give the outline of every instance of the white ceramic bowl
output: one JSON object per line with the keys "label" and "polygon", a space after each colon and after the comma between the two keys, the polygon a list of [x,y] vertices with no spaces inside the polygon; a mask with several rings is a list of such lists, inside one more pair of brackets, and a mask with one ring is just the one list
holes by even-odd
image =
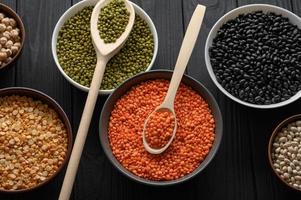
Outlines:
{"label": "white ceramic bowl", "polygon": [[263,109],[280,107],[291,103],[299,99],[301,95],[301,90],[289,99],[285,101],[278,103],[266,105],[262,105],[254,104],[243,101],[236,97],[231,94],[223,88],[223,87],[217,80],[211,65],[209,54],[209,49],[212,45],[212,42],[221,26],[230,20],[236,18],[240,14],[244,14],[249,13],[255,11],[263,11],[264,13],[271,12],[278,14],[280,14],[284,17],[288,17],[291,23],[301,28],[301,21],[300,17],[289,11],[285,9],[276,6],[265,4],[249,4],[251,5],[242,6],[232,10],[227,13],[218,20],[210,31],[206,41],[205,48],[205,60],[207,69],[211,78],[217,87],[227,96],[233,100],[243,105],[255,108],[259,108]]}
{"label": "white ceramic bowl", "polygon": [[[58,61],[56,47],[58,34],[61,28],[67,20],[73,16],[81,10],[87,6],[91,6],[96,5],[96,3],[100,0],[83,0],[69,8],[60,18],[55,27],[52,37],[52,54],[56,64],[59,70],[66,79],[73,85],[81,90],[88,92],[89,88],[78,83],[69,77],[64,71],[60,65]],[[137,5],[133,3],[132,3],[134,7],[135,11],[140,17],[146,21],[152,33],[154,41],[154,48],[153,57],[149,65],[145,71],[149,71],[151,68],[155,60],[157,54],[158,48],[158,37],[156,29],[151,19],[143,9],[142,9]],[[111,93],[115,90],[113,89],[109,90],[100,90],[99,93],[102,94],[109,94]]]}

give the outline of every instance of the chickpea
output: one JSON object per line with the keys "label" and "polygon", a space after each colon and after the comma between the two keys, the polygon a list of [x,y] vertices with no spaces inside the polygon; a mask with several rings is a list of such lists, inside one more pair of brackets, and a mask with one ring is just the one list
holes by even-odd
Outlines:
{"label": "chickpea", "polygon": [[18,33],[19,34],[20,33],[20,29],[18,28],[14,28],[14,31],[15,29]]}
{"label": "chickpea", "polygon": [[18,52],[19,48],[18,47],[13,45],[11,48],[12,54],[14,55]]}
{"label": "chickpea", "polygon": [[6,26],[6,30],[10,32],[12,30],[13,30],[12,26],[8,25],[10,26]]}
{"label": "chickpea", "polygon": [[10,19],[7,17],[4,18],[0,21],[7,26],[10,25]]}
{"label": "chickpea", "polygon": [[5,31],[6,29],[6,25],[2,23],[0,25],[0,31],[1,33]]}
{"label": "chickpea", "polygon": [[6,51],[5,51],[8,57],[10,57],[12,54],[12,50],[10,49],[6,49]]}
{"label": "chickpea", "polygon": [[5,61],[7,58],[7,54],[6,53],[1,51],[0,54],[0,61]]}
{"label": "chickpea", "polygon": [[[21,43],[20,42],[16,42],[15,44],[14,42],[14,46],[18,47],[19,49],[21,47]],[[0,39],[0,44],[1,42],[1,37]]]}
{"label": "chickpea", "polygon": [[9,26],[10,24],[13,28],[16,27],[17,23],[16,23],[15,19],[11,18],[9,20]]}
{"label": "chickpea", "polygon": [[11,35],[9,31],[5,31],[4,33],[3,31],[3,36],[7,38],[8,39],[10,39]]}
{"label": "chickpea", "polygon": [[10,31],[10,34],[13,39],[16,39],[19,34],[19,32],[15,29],[14,29]]}
{"label": "chickpea", "polygon": [[8,40],[5,45],[6,48],[11,49],[11,48],[13,45],[13,41],[12,40]]}
{"label": "chickpea", "polygon": [[3,36],[3,37],[0,38],[0,43],[1,45],[5,45],[7,41],[7,38]]}

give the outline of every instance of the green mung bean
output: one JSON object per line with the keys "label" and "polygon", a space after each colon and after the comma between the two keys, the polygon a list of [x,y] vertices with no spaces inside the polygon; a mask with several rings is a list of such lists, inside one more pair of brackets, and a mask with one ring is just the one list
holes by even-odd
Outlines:
{"label": "green mung bean", "polygon": [[98,28],[101,39],[106,43],[113,43],[121,36],[125,29],[128,23],[130,14],[127,10],[124,0],[112,0],[112,1],[102,8],[101,9],[98,19]]}
{"label": "green mung bean", "polygon": [[[57,40],[57,52],[58,60],[62,68],[69,77],[78,83],[89,88],[96,64],[96,56],[92,41],[90,34],[90,20],[93,8],[93,6],[88,6],[83,9],[66,21],[59,32]],[[147,23],[140,17],[136,14],[134,26],[125,44],[118,54],[115,55],[107,64],[101,88],[105,90],[114,89],[126,79],[138,73],[145,71],[149,65],[153,57],[154,45],[153,37]]]}

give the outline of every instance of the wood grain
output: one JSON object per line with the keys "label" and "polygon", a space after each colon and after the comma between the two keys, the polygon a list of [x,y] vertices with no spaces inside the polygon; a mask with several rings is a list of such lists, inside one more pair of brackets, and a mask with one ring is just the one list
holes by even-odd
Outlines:
{"label": "wood grain", "polygon": [[[209,76],[205,66],[204,57],[204,49],[206,38],[212,26],[226,12],[238,6],[253,3],[269,3],[293,10],[296,14],[301,15],[301,2],[297,0],[145,0],[133,0],[146,11],[155,23],[159,37],[159,50],[154,69],[173,69],[183,37],[184,32],[196,5],[199,3],[207,6],[207,11],[198,41],[188,66],[187,73],[201,82],[214,94],[222,111],[224,120],[224,136],[219,151],[210,165],[200,174],[191,180],[182,184],[163,188],[145,186],[130,180],[113,167],[103,153],[99,140],[99,129],[98,125],[100,113],[107,96],[99,96],[82,157],[71,200],[104,200],[108,199],[117,200],[123,199],[127,200],[182,199],[192,200],[197,199],[203,199],[218,200],[222,199],[237,200],[274,200],[301,199],[301,194],[289,189],[274,177],[267,160],[267,143],[273,128],[282,120],[287,117],[301,112],[301,100],[287,106],[277,109],[267,110],[249,109],[234,102],[222,94],[214,85]],[[58,71],[52,58],[50,43],[52,31],[57,21],[64,11],[80,0],[54,0],[50,1],[30,0],[0,0],[17,11],[23,19],[27,33],[26,42],[23,53],[14,65],[0,72],[0,88],[16,85],[30,87],[40,90],[53,97],[59,102],[67,113],[72,124],[74,134],[76,133],[87,94],[77,89],[68,83]],[[25,194],[10,195],[0,194],[0,200],[27,200],[39,199],[52,200],[57,199],[63,179],[63,172],[54,181],[39,189]]]}
{"label": "wood grain", "polygon": [[[188,74],[200,81],[206,86],[213,87],[213,83],[210,78],[206,68],[204,56],[204,49],[207,36],[211,28],[220,17],[228,11],[236,7],[235,0],[229,0],[225,1],[219,0],[183,0],[183,16],[185,27],[186,27],[195,8],[196,4],[201,4],[206,6],[206,13],[200,34],[199,39],[192,55],[191,60],[188,66]],[[216,94],[215,90],[210,91],[214,94]]]}
{"label": "wood grain", "polygon": [[182,6],[182,0],[166,0],[162,1],[146,0],[134,0],[134,2],[146,11],[153,21],[156,27],[158,33],[159,41],[159,45],[158,54],[153,69],[173,69],[174,67],[183,38],[183,29]]}

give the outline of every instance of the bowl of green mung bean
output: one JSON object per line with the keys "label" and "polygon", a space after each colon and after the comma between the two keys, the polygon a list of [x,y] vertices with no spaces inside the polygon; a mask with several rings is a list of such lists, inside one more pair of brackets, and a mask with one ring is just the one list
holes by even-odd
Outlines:
{"label": "bowl of green mung bean", "polygon": [[[96,55],[90,34],[90,19],[94,6],[99,0],[86,0],[78,3],[69,8],[60,18],[55,27],[52,37],[52,54],[57,67],[64,77],[73,85],[81,90],[88,92],[96,64]],[[156,29],[151,19],[144,10],[132,2],[136,13],[134,26],[126,42],[118,54],[111,58],[107,65],[99,93],[102,94],[109,94],[122,83],[127,79],[137,74],[150,70],[153,64],[157,54],[158,44],[158,37]],[[119,2],[124,0],[111,0]]]}

